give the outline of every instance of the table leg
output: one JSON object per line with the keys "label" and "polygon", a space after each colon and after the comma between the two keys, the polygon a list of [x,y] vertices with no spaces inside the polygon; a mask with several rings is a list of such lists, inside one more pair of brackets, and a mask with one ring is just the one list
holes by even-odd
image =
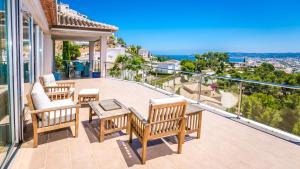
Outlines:
{"label": "table leg", "polygon": [[197,137],[199,139],[200,139],[201,133],[202,119],[202,111],[198,113],[198,121],[199,119],[198,124]]}
{"label": "table leg", "polygon": [[99,136],[99,142],[103,142],[104,140],[104,128],[105,130],[104,126],[105,120],[101,119],[100,118],[99,126],[100,124],[99,129],[100,127]]}
{"label": "table leg", "polygon": [[93,122],[92,121],[92,112],[93,114],[92,109],[90,106],[89,111],[89,123]]}
{"label": "table leg", "polygon": [[127,124],[126,133],[127,135],[130,134],[131,130],[130,132],[131,128],[131,114],[128,114],[127,117]]}

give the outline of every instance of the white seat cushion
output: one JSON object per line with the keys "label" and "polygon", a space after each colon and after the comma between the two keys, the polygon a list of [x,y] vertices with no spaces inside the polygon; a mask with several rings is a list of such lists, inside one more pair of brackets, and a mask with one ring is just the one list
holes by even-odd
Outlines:
{"label": "white seat cushion", "polygon": [[42,109],[48,106],[51,102],[49,98],[46,94],[41,84],[37,82],[37,83],[34,84],[31,94],[32,99],[34,107],[36,108],[34,109]]}
{"label": "white seat cushion", "polygon": [[82,89],[79,93],[79,95],[91,95],[96,94],[94,95],[99,94],[99,89]]}
{"label": "white seat cushion", "polygon": [[54,75],[52,74],[46,74],[48,75],[43,75],[42,78],[44,82],[44,85],[47,86],[56,86],[57,85],[55,79]]}
{"label": "white seat cushion", "polygon": [[182,96],[180,96],[178,97],[163,98],[155,99],[150,99],[150,104],[160,105],[161,104],[170,104],[179,102],[183,102],[186,101],[184,97]]}
{"label": "white seat cushion", "polygon": [[[64,110],[64,109],[60,111],[61,110],[53,111],[45,113],[44,127],[48,126],[48,118],[50,118],[49,121],[50,121],[50,125],[58,124],[60,119],[62,121],[60,122],[71,121],[69,120],[74,120],[76,115],[76,108],[69,108],[71,109]],[[47,106],[44,108],[52,108],[66,106],[71,106],[76,104],[70,99],[65,99],[63,100],[59,100],[53,101]],[[42,122],[40,119],[39,123],[39,127],[42,127]],[[50,113],[50,117],[49,115]]]}

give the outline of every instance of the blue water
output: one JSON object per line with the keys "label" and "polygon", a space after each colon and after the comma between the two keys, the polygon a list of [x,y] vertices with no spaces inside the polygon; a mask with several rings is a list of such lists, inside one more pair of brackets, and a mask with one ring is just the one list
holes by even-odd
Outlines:
{"label": "blue water", "polygon": [[173,59],[181,61],[182,60],[193,60],[194,61],[195,60],[195,56],[193,55],[155,55],[158,56],[166,57],[170,60],[172,60]]}
{"label": "blue water", "polygon": [[229,57],[229,62],[232,63],[240,63],[245,62],[245,60],[247,59],[243,58]]}
{"label": "blue water", "polygon": [[[193,55],[158,55],[156,56],[161,56],[166,57],[170,60],[173,59],[181,61],[182,60],[190,60],[194,61],[195,60],[195,56]],[[240,57],[230,57],[229,60],[229,62],[233,62],[235,63],[240,62],[244,62],[244,58]]]}

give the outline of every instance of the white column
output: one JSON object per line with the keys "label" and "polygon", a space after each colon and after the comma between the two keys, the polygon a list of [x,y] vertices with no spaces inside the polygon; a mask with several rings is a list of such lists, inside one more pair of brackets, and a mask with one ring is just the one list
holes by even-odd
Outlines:
{"label": "white column", "polygon": [[44,34],[43,39],[43,60],[43,74],[47,74],[51,73],[56,69],[52,69],[54,68],[54,64],[55,44],[55,40],[52,40],[50,34]]}
{"label": "white column", "polygon": [[40,30],[38,25],[35,25],[34,27],[35,31],[34,38],[34,46],[33,44],[34,50],[34,67],[35,71],[34,69],[35,75],[35,81],[38,81],[39,79],[40,74],[41,76],[40,67],[40,59],[41,55],[40,57],[39,46],[40,44],[39,39],[40,41],[39,34],[40,36],[39,32]]}
{"label": "white column", "polygon": [[89,57],[90,67],[90,71],[93,71],[93,64],[95,49],[95,42],[91,41],[89,41]]}
{"label": "white column", "polygon": [[105,77],[106,73],[105,62],[106,64],[107,54],[107,36],[102,36],[100,40],[101,49],[100,53],[101,63],[101,76],[104,77]]}

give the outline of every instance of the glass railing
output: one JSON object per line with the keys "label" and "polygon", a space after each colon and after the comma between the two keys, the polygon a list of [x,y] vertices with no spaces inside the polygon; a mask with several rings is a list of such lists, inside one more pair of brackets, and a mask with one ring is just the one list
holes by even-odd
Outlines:
{"label": "glass railing", "polygon": [[177,70],[161,68],[153,65],[143,65],[141,70],[135,71],[130,70],[130,66],[117,67],[112,63],[106,63],[107,70],[107,76],[127,80],[143,82],[164,90],[172,94],[184,95],[185,97],[221,110],[234,114],[237,118],[244,117],[257,122],[294,134],[300,136],[300,86],[293,86],[248,80],[212,75],[207,75],[199,73],[194,73]]}

